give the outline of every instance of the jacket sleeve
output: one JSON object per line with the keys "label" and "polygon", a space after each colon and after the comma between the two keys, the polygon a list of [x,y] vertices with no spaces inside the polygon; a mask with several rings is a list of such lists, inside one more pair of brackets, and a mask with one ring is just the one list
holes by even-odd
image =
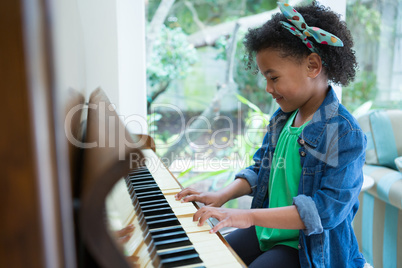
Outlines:
{"label": "jacket sleeve", "polygon": [[293,198],[293,203],[297,208],[301,218],[307,228],[303,230],[306,235],[318,234],[327,229],[332,229],[338,226],[350,213],[358,203],[358,196],[360,192],[363,181],[363,174],[362,169],[364,164],[365,158],[366,137],[361,130],[350,130],[347,134],[343,135],[332,143],[325,158],[323,172],[314,176],[320,176],[320,186],[313,196],[299,195]]}
{"label": "jacket sleeve", "polygon": [[247,180],[251,187],[252,191],[249,195],[254,196],[257,185],[258,180],[258,176],[262,163],[265,152],[268,145],[267,140],[268,142],[268,135],[267,133],[264,137],[262,145],[255,153],[253,157],[254,165],[252,165],[240,171],[235,175],[235,179],[239,178],[243,178]]}

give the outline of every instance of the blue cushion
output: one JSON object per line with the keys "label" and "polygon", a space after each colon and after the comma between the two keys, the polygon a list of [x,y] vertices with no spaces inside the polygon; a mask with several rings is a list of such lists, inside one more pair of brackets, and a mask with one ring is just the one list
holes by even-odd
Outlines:
{"label": "blue cushion", "polygon": [[362,129],[366,135],[367,139],[366,160],[366,164],[385,166],[396,170],[395,158],[402,155],[402,123],[402,110],[373,110],[358,119]]}

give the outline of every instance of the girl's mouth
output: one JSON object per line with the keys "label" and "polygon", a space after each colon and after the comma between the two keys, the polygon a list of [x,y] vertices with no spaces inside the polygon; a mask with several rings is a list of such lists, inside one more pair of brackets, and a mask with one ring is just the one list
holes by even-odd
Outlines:
{"label": "girl's mouth", "polygon": [[276,102],[278,103],[284,98],[280,96],[279,96],[275,98]]}

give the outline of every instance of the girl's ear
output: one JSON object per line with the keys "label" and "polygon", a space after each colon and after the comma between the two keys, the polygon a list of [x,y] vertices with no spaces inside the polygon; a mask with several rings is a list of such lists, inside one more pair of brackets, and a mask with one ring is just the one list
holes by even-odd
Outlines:
{"label": "girl's ear", "polygon": [[308,75],[310,78],[315,78],[321,73],[322,69],[322,60],[320,56],[316,53],[312,53],[307,57],[307,61]]}

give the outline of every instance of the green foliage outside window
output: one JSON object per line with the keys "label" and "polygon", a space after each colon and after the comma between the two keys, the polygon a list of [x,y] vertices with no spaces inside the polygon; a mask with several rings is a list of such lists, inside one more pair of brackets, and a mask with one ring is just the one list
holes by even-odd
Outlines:
{"label": "green foliage outside window", "polygon": [[172,29],[163,25],[161,29],[159,38],[155,42],[151,59],[147,67],[147,74],[149,85],[153,88],[157,87],[161,84],[177,79],[182,79],[189,73],[191,65],[195,63],[198,59],[196,50],[187,40],[187,36],[181,28],[177,27]]}
{"label": "green foliage outside window", "polygon": [[377,93],[377,83],[376,76],[373,72],[361,71],[357,73],[355,81],[343,89],[342,94],[342,101],[349,110],[350,111],[354,111],[363,104],[369,101],[374,99]]}

